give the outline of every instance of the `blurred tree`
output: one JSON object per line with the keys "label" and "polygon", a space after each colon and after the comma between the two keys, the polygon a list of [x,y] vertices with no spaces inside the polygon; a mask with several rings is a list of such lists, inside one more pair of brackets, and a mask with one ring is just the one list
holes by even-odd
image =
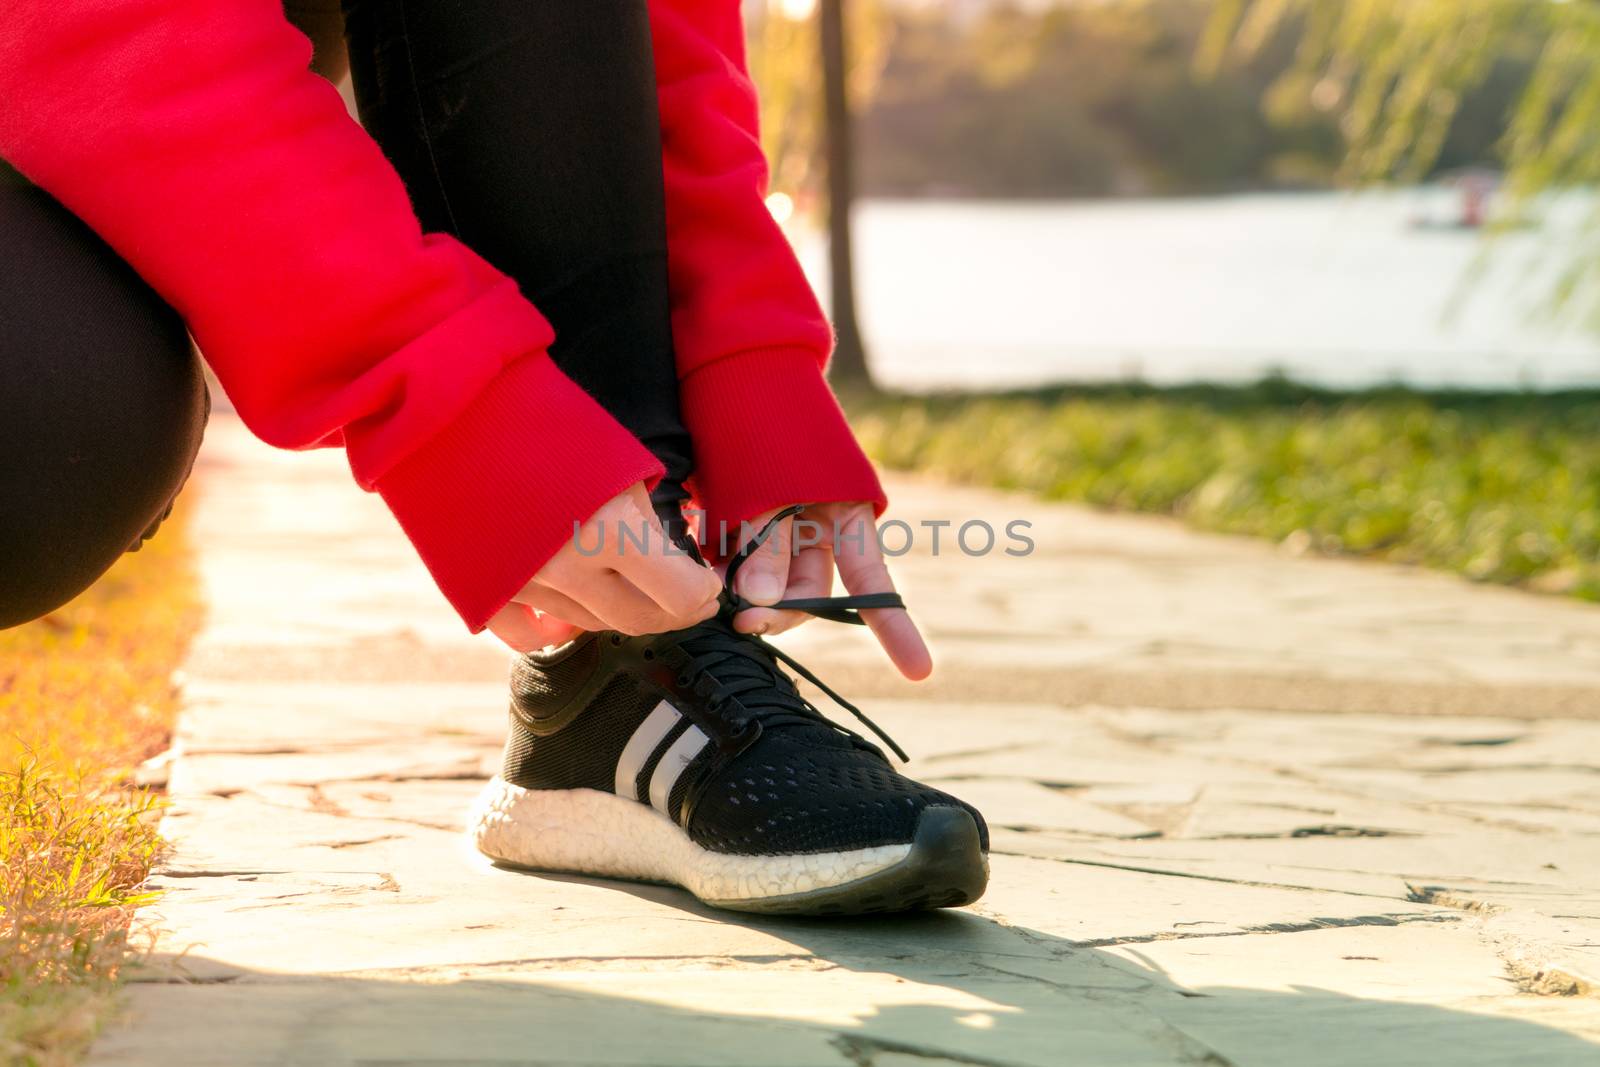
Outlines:
{"label": "blurred tree", "polygon": [[[948,7],[886,0],[850,0],[845,9],[850,47],[849,92],[858,131],[857,186],[862,195],[1074,196],[1137,193],[1194,193],[1277,186],[1326,186],[1338,180],[1347,145],[1343,112],[1321,70],[1306,65],[1307,52],[1326,12],[1368,6],[1339,0],[1273,0],[1275,17],[1254,22],[1246,44],[1240,23],[1253,0],[1143,0],[1016,7],[1001,4],[957,18]],[[776,189],[793,197],[803,209],[823,191],[822,77],[815,46],[815,0],[750,0],[750,65],[762,89],[762,130]],[[1495,162],[1509,111],[1523,90],[1545,43],[1541,20],[1504,39],[1483,77],[1464,88],[1431,170]],[[1426,2],[1450,8],[1514,0],[1394,0],[1401,6]],[[1220,39],[1228,62],[1198,71],[1194,55],[1215,53]]]}
{"label": "blurred tree", "polygon": [[820,166],[817,148],[820,144],[821,114],[818,92],[821,82],[815,49],[809,45],[815,31],[809,20],[790,18],[770,0],[751,7],[747,21],[749,61],[752,76],[760,88],[760,128],[765,152],[769,162],[772,188],[802,200],[811,190]]}
{"label": "blurred tree", "polygon": [[819,41],[823,75],[831,309],[836,341],[829,375],[837,382],[871,387],[871,377],[856,311],[851,213],[854,197],[854,156],[852,116],[848,90],[848,57],[843,0],[819,0]]}
{"label": "blurred tree", "polygon": [[[1495,123],[1504,131],[1493,149],[1505,168],[1515,216],[1529,199],[1548,192],[1592,187],[1600,176],[1600,3],[1590,0],[1219,0],[1199,53],[1201,70],[1217,71],[1252,54],[1291,18],[1302,22],[1297,60],[1270,93],[1277,109],[1312,108],[1337,114],[1349,146],[1345,169],[1353,179],[1414,181],[1428,174],[1461,143],[1461,126],[1484,120],[1471,104],[1487,85],[1508,102]],[[1600,241],[1590,241],[1590,250],[1573,258],[1554,295],[1558,307],[1579,303],[1592,324],[1600,327]]]}
{"label": "blurred tree", "polygon": [[851,215],[855,183],[852,99],[869,94],[886,50],[883,9],[876,0],[857,0],[847,6],[842,0],[785,0],[776,7],[768,1],[758,5],[750,20],[752,75],[762,87],[762,130],[774,188],[802,201],[811,197],[819,169],[825,185],[830,277],[830,312],[837,338],[829,374],[834,380],[870,389],[872,384],[856,310]]}
{"label": "blurred tree", "polygon": [[[747,29],[750,70],[760,89],[760,123],[763,147],[769,161],[772,187],[803,203],[821,194],[824,177],[823,140],[823,74],[818,52],[817,0],[747,0]],[[845,12],[849,50],[847,75],[850,100],[858,109],[873,98],[893,41],[895,27],[885,0],[849,0]]]}

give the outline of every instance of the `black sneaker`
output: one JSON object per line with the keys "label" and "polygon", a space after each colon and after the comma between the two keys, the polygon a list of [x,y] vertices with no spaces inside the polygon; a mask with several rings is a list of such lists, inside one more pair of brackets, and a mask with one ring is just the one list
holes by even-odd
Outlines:
{"label": "black sneaker", "polygon": [[[664,635],[589,634],[559,649],[520,657],[513,671],[510,731],[502,772],[487,786],[472,816],[471,831],[479,850],[505,866],[675,884],[717,908],[781,914],[846,915],[965,905],[979,898],[987,883],[987,830],[980,814],[962,801],[900,775],[877,747],[821,715],[777,664],[784,662],[815,683],[817,679],[770,644],[732,629],[731,616],[741,605],[731,596],[722,615],[695,628]],[[854,606],[887,606],[884,598],[832,598],[807,608],[839,619]],[[856,708],[840,700],[883,738]]]}

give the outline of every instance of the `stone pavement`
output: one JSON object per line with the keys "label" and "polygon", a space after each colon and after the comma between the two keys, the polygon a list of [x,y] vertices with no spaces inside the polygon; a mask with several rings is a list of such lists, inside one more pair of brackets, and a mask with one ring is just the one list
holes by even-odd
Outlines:
{"label": "stone pavement", "polygon": [[498,760],[506,654],[460,630],[377,501],[352,490],[337,454],[274,454],[221,416],[205,451],[197,528],[211,617],[186,670],[188,705],[170,775],[172,856],[156,878],[163,948],[90,1058],[95,1065],[804,1065],[894,1067],[1065,1065],[1600,1064],[1600,610],[1386,566],[1303,559],[1259,543],[1201,536],[1168,523],[903,481],[893,491],[902,519],[1029,519],[1038,550],[1024,558],[914,552],[898,562],[902,583],[941,656],[941,679],[920,688],[890,680],[863,634],[817,622],[785,642],[828,680],[841,679],[917,758],[910,770],[976,801],[995,826],[991,892],[973,909],[884,920],[811,922],[718,915],[672,889],[493,871],[468,852],[459,833],[462,810]]}

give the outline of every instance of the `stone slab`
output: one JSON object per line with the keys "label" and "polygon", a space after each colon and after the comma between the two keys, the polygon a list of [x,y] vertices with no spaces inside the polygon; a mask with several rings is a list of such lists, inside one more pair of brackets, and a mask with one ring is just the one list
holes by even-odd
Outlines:
{"label": "stone slab", "polygon": [[993,818],[992,891],[969,910],[863,922],[808,922],[715,914],[675,889],[495,870],[465,847],[462,812],[499,759],[505,653],[460,631],[378,501],[353,491],[338,456],[273,454],[223,414],[210,431],[196,529],[212,615],[186,667],[187,708],[168,773],[170,857],[153,881],[164,896],[146,915],[164,938],[128,989],[127,1015],[92,1050],[94,1067],[189,1065],[814,1065],[873,1067],[1086,1065],[1585,1064],[1600,1062],[1600,852],[1592,698],[1600,689],[1600,611],[1396,568],[1297,558],[1256,543],[1198,536],[1175,525],[906,480],[893,483],[902,516],[1029,517],[1039,549],[1033,557],[964,562],[914,551],[896,569],[940,651],[942,681],[922,688],[889,682],[866,634],[815,624],[784,640],[797,655],[862,703],[919,757],[910,770],[978,802]]}

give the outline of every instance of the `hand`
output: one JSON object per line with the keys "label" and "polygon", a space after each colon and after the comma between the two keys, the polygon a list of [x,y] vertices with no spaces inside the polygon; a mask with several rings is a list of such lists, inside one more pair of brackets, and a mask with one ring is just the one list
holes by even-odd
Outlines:
{"label": "hand", "polygon": [[[770,605],[784,599],[830,596],[835,568],[852,595],[895,591],[878,543],[873,506],[866,502],[809,504],[801,516],[799,547],[795,549],[795,517],[785,518],[775,527],[767,542],[747,559],[736,576],[736,592],[757,605]],[[910,680],[925,679],[932,672],[932,656],[910,615],[903,609],[866,609],[861,615],[897,669]],[[810,618],[806,613],[758,607],[740,612],[734,619],[735,628],[745,633],[777,634]],[[753,519],[749,528],[759,531],[779,508]]]}
{"label": "hand", "polygon": [[636,484],[604,505],[580,527],[576,538],[563,546],[487,625],[490,630],[514,650],[526,651],[567,641],[582,630],[613,630],[632,635],[670,632],[700,623],[716,613],[722,585],[715,572],[682,553],[666,551],[668,543],[643,484]]}

